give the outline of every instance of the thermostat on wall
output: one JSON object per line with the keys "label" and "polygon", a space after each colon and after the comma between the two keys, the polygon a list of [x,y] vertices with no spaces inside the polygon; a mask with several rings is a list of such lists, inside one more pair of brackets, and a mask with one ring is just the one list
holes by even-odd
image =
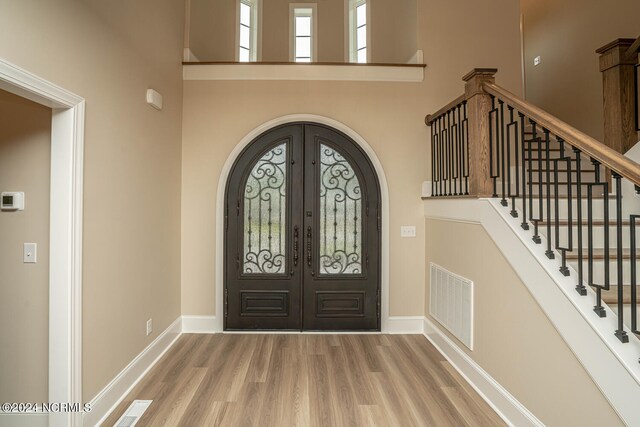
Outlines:
{"label": "thermostat on wall", "polygon": [[14,211],[19,210],[24,210],[24,192],[2,192],[0,195],[0,210],[10,210]]}

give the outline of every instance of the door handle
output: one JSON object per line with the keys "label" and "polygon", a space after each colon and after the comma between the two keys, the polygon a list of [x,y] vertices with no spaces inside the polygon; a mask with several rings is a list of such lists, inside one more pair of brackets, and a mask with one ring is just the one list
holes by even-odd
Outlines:
{"label": "door handle", "polygon": [[297,266],[299,259],[299,227],[295,225],[294,229],[294,233],[293,252],[293,266]]}
{"label": "door handle", "polygon": [[[307,241],[307,265],[312,268],[312,227],[308,225],[307,230],[307,235],[306,233]],[[312,269],[311,275],[314,277],[315,273]]]}

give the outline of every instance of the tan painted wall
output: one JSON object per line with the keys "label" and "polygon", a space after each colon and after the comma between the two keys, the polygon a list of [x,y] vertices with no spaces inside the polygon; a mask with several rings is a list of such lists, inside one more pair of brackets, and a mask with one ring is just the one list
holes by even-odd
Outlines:
{"label": "tan painted wall", "polygon": [[315,3],[317,7],[317,54],[316,61],[323,62],[344,62],[344,2],[340,0],[263,0],[263,33],[262,49],[264,61],[289,61],[289,3]]}
{"label": "tan painted wall", "polygon": [[[640,3],[636,0],[620,0],[613,2],[594,0],[521,0],[524,23],[526,90],[527,99],[596,139],[603,140],[603,119],[602,78],[599,68],[598,55],[595,50],[618,38],[637,38],[640,34],[638,19],[640,15]],[[541,56],[541,65],[533,66],[534,56]]]}
{"label": "tan painted wall", "polygon": [[[184,2],[168,0],[115,1],[105,2],[98,0],[20,1],[0,0],[0,57],[72,91],[86,99],[84,203],[83,316],[83,399],[89,401],[162,331],[180,315],[180,223],[181,113],[182,109],[181,72]],[[151,86],[164,96],[164,110],[159,112],[145,104],[145,91]],[[154,333],[148,338],[145,333],[145,320],[154,319]]]}
{"label": "tan painted wall", "polygon": [[[547,426],[614,426],[623,424],[617,415],[538,305],[520,279],[481,225],[457,222],[426,219],[426,266],[428,274],[429,262],[438,264],[455,273],[474,281],[474,350],[470,351],[462,343],[458,344],[465,352]],[[425,297],[425,315],[430,317],[428,313],[429,295],[427,290]],[[445,330],[441,328],[452,339],[457,340]]]}
{"label": "tan painted wall", "polygon": [[189,47],[195,56],[202,61],[214,60],[219,61],[236,61],[235,43],[236,43],[237,0],[191,0],[190,28]]}
{"label": "tan painted wall", "polygon": [[[0,90],[0,191],[24,191],[26,201],[26,209],[22,211],[0,211],[0,298],[0,402],[16,402],[47,401],[48,391],[48,354],[49,209],[51,134],[51,109]],[[38,243],[37,264],[23,264],[23,243]]]}
{"label": "tan painted wall", "polygon": [[417,0],[370,0],[371,14],[371,63],[406,63],[416,54],[417,46],[417,18],[416,14],[417,6]]}
{"label": "tan painted wall", "polygon": [[[518,24],[519,8],[517,3],[507,0],[494,1],[489,5],[468,1],[467,8],[435,0],[419,0],[418,7],[419,48],[424,49],[429,66],[423,83],[327,82],[269,82],[195,81],[185,82],[183,132],[182,309],[184,315],[215,315],[216,239],[223,238],[215,234],[217,189],[222,167],[231,151],[247,133],[273,118],[296,113],[316,114],[338,120],[357,132],[372,146],[383,166],[390,190],[390,309],[392,315],[422,315],[424,311],[424,221],[419,197],[421,184],[429,175],[426,152],[428,129],[424,124],[424,116],[445,104],[463,92],[461,77],[474,67],[499,66],[499,83],[520,94]],[[417,239],[400,239],[399,233],[400,225],[417,225]],[[447,33],[453,24],[464,30],[451,34],[446,44],[437,42],[439,35]],[[468,44],[469,36],[482,31],[473,47]],[[486,25],[481,19],[501,25]],[[451,55],[452,51],[465,53]]]}

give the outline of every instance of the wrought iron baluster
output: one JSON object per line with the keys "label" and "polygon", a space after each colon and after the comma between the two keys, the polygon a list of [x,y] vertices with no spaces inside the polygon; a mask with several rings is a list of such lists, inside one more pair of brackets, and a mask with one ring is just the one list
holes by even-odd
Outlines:
{"label": "wrought iron baluster", "polygon": [[445,155],[445,170],[446,184],[448,184],[448,189],[446,185],[445,187],[447,196],[452,196],[452,180],[451,161],[452,153],[451,146],[450,123],[450,118],[448,113],[443,116],[444,123],[445,123],[444,127]]}
{"label": "wrought iron baluster", "polygon": [[[509,118],[510,122],[507,126],[507,155],[509,164],[507,171],[508,192],[511,199],[511,208],[510,215],[515,218],[518,217],[518,213],[516,209],[516,199],[519,195],[520,191],[519,186],[519,162],[520,160],[518,150],[520,145],[518,139],[520,135],[519,128],[519,122],[514,117],[514,108],[508,105],[509,113]],[[512,192],[511,163],[511,145],[512,145],[510,128],[514,128],[513,150],[515,170],[514,169],[515,181],[515,193]]]}
{"label": "wrought iron baluster", "polygon": [[[534,227],[534,235],[532,239],[535,243],[539,244],[541,243],[541,239],[539,235],[539,223],[543,218],[543,193],[542,170],[542,158],[541,139],[537,135],[537,126],[536,122],[530,119],[530,122],[532,126],[532,136],[531,143],[536,142],[537,144],[537,152],[538,184],[537,182],[538,190],[538,212],[534,218],[533,209],[533,194],[532,187],[530,187],[530,217]],[[529,178],[532,183],[532,167],[529,168],[530,174]],[[531,159],[529,163],[532,163]]]}
{"label": "wrought iron baluster", "polygon": [[493,182],[493,192],[492,197],[497,197],[497,175],[496,171],[498,168],[500,160],[499,157],[498,143],[496,143],[494,150],[494,141],[497,136],[497,124],[494,131],[494,118],[497,123],[497,110],[495,106],[495,96],[491,95],[492,108],[489,112],[489,147],[490,169],[490,177]]}
{"label": "wrought iron baluster", "polygon": [[452,182],[453,188],[452,195],[458,195],[458,170],[457,165],[458,147],[457,128],[455,112],[455,108],[447,113],[450,118],[450,126],[449,133],[451,141],[451,158],[450,160],[452,172]]}
{"label": "wrought iron baluster", "polygon": [[432,177],[431,186],[431,196],[437,196],[435,186],[436,180],[435,161],[437,153],[435,147],[435,125],[433,122],[430,127],[431,135],[431,179]]}
{"label": "wrought iron baluster", "polygon": [[498,123],[499,129],[497,133],[497,137],[499,142],[500,154],[500,170],[502,189],[502,194],[501,205],[507,207],[508,203],[506,199],[506,185],[505,180],[506,176],[505,169],[509,161],[508,159],[505,159],[505,135],[504,112],[504,102],[501,100],[499,100],[499,110],[500,114],[498,118]]}
{"label": "wrought iron baluster", "polygon": [[463,173],[464,175],[463,166],[463,159],[464,151],[463,144],[464,146],[462,135],[463,133],[461,121],[461,104],[456,107],[457,120],[457,124],[458,156],[458,169],[459,191],[459,195],[464,194],[463,185]]}
{"label": "wrought iron baluster", "polygon": [[[554,259],[555,256],[552,250],[551,218],[551,174],[550,167],[551,163],[550,156],[550,134],[549,129],[543,128],[545,143],[545,157],[546,155],[545,163],[546,173],[545,171],[546,179],[546,205],[547,245],[547,249],[544,254],[550,259]],[[558,195],[556,193],[556,200],[558,199]],[[542,216],[542,217],[544,221],[544,216]]]}
{"label": "wrought iron baluster", "polygon": [[[606,312],[602,304],[602,290],[610,290],[610,264],[609,215],[609,207],[608,196],[609,190],[607,181],[600,182],[599,172],[596,172],[596,182],[587,184],[588,192],[588,221],[587,225],[588,243],[588,284],[596,289],[596,301],[594,307],[594,312],[600,317],[606,317]],[[594,256],[593,251],[594,247],[593,238],[593,193],[595,188],[602,188],[604,220],[605,227],[604,228],[604,252],[603,257],[604,261],[604,285],[599,285],[594,282],[593,273]],[[598,171],[600,164],[597,160],[591,159],[592,163]]]}
{"label": "wrought iron baluster", "polygon": [[[570,272],[566,264],[566,251],[573,252],[573,228],[572,205],[572,176],[571,157],[565,155],[564,141],[558,137],[558,141],[560,145],[560,157],[554,160],[554,181],[555,203],[555,239],[556,243],[555,247],[561,254],[561,263],[560,272],[565,276],[569,276]],[[558,163],[562,161],[566,162],[567,178],[567,231],[567,246],[563,247],[560,243],[560,236],[559,187],[559,172]]]}
{"label": "wrought iron baluster", "polygon": [[446,187],[444,184],[445,180],[444,163],[445,165],[444,159],[446,154],[444,151],[443,128],[443,119],[441,116],[438,120],[438,129],[440,137],[439,142],[440,149],[439,164],[440,164],[439,169],[439,174],[440,178],[439,182],[440,186],[440,195],[442,196],[446,195]]}
{"label": "wrought iron baluster", "polygon": [[463,123],[462,127],[463,137],[463,155],[464,173],[463,173],[465,180],[465,195],[469,194],[468,190],[469,186],[468,184],[469,170],[469,152],[468,129],[467,106],[467,102],[466,100],[462,102],[463,112]]}
{"label": "wrought iron baluster", "polygon": [[630,244],[631,266],[630,296],[631,310],[631,329],[635,334],[639,334],[637,318],[637,306],[638,302],[637,297],[637,266],[636,261],[637,257],[636,240],[636,219],[640,218],[640,215],[630,215]]}
{"label": "wrought iron baluster", "polygon": [[578,283],[575,290],[582,296],[587,296],[587,291],[584,285],[583,268],[583,230],[582,187],[581,151],[574,147],[573,151],[575,155],[576,165],[576,186],[577,196],[576,200],[577,214],[577,220],[578,226],[577,231],[578,249]]}
{"label": "wrought iron baluster", "polygon": [[[617,290],[618,298],[618,328],[615,333],[616,337],[622,342],[625,343],[629,341],[629,338],[627,334],[624,330],[624,323],[623,274],[623,253],[622,230],[622,193],[621,176],[615,172],[612,171],[612,179],[614,179],[616,207],[616,217],[617,271],[617,278],[618,286]],[[637,261],[633,258],[629,260],[633,264]],[[607,229],[610,225],[605,223]]]}
{"label": "wrought iron baluster", "polygon": [[[526,176],[527,164],[529,169],[529,188],[531,191],[531,180],[530,182],[531,174],[531,145],[525,138],[525,115],[519,112],[520,124],[520,132],[521,136],[520,138],[522,146],[521,148],[522,160],[522,209],[523,213],[521,227],[525,230],[529,230],[529,225],[527,221],[527,183]],[[525,152],[528,152],[528,158],[525,158]],[[528,147],[528,150],[525,149]]]}

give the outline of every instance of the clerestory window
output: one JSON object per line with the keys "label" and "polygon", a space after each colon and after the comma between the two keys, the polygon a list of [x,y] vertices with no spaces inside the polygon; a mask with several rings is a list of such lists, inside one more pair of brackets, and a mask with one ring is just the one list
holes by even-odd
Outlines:
{"label": "clerestory window", "polygon": [[239,0],[239,7],[238,46],[238,61],[243,62],[257,61],[258,31],[258,0]]}
{"label": "clerestory window", "polygon": [[312,62],[316,61],[316,4],[291,4],[291,30],[290,59],[295,62]]}
{"label": "clerestory window", "polygon": [[349,58],[350,62],[364,63],[368,63],[368,57],[369,17],[367,0],[348,0],[349,4]]}

